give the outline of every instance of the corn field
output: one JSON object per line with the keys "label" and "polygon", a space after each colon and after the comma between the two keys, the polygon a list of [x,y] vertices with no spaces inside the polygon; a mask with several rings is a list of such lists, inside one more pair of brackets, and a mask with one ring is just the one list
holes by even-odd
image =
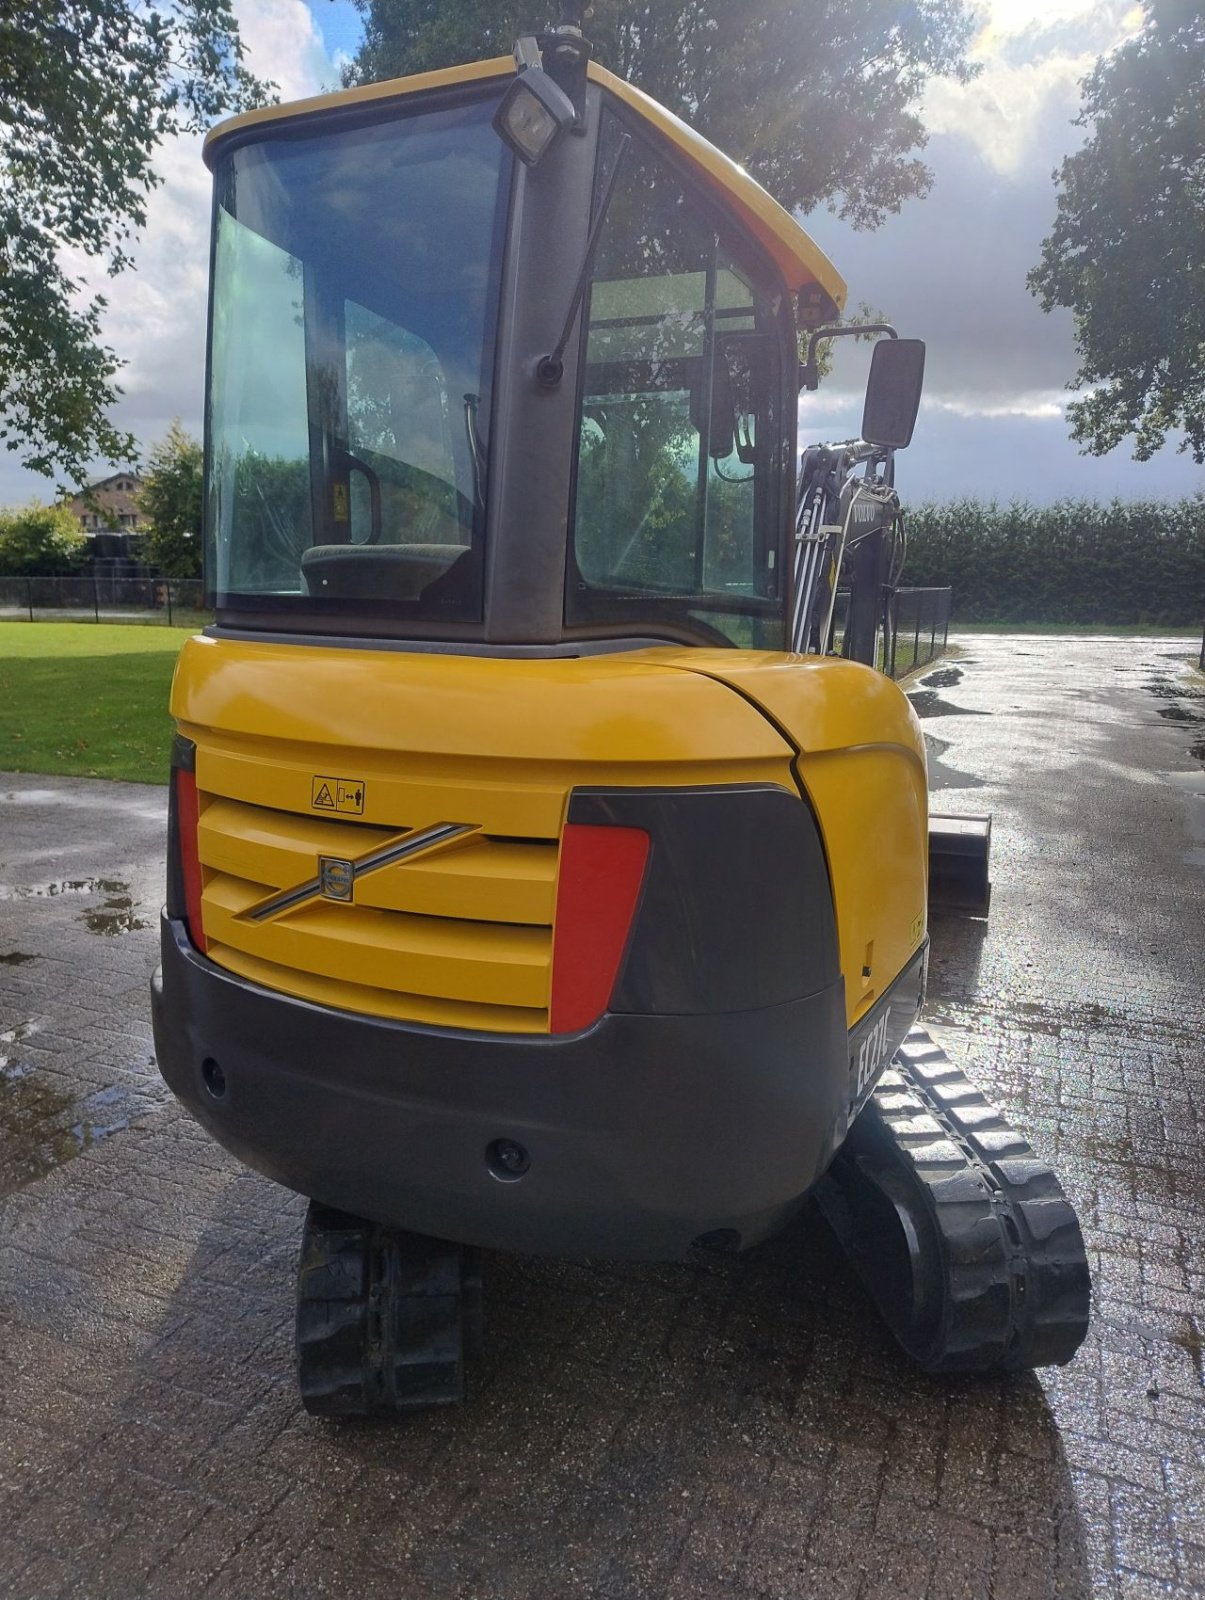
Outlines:
{"label": "corn field", "polygon": [[914,586],[952,586],[954,620],[965,622],[1020,622],[1199,625],[1205,615],[1205,497],[1204,493],[1175,502],[1111,502],[1063,501],[1043,508],[1019,502],[1006,506],[967,499],[912,508],[907,517],[908,547],[904,581]]}

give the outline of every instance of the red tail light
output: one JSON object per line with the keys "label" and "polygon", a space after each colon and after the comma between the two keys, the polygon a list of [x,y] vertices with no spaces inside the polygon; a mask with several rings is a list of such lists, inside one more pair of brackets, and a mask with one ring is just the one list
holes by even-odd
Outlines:
{"label": "red tail light", "polygon": [[608,1004],[617,977],[640,892],[650,844],[649,834],[639,828],[566,824],[562,842],[553,938],[550,1025],[552,1033],[576,1032],[597,1020]]}
{"label": "red tail light", "polygon": [[175,775],[180,861],[184,888],[186,919],[192,943],[204,954],[207,950],[202,914],[202,890],[203,886],[198,844],[199,809],[195,773],[177,767]]}

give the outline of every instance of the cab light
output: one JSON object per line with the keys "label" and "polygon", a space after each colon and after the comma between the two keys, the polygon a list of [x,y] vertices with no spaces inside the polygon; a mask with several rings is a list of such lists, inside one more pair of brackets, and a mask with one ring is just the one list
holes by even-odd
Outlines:
{"label": "cab light", "polygon": [[202,874],[198,848],[199,808],[195,773],[177,767],[175,775],[180,862],[184,887],[186,920],[191,941],[201,953],[207,953],[207,941],[204,932],[202,910]]}
{"label": "cab light", "polygon": [[528,166],[536,166],[565,129],[577,120],[572,100],[537,66],[533,65],[516,77],[506,92],[493,120],[494,129],[515,154]]}
{"label": "cab light", "polygon": [[552,959],[550,1027],[552,1033],[575,1032],[594,1023],[605,1011],[615,985],[642,886],[650,844],[649,835],[643,829],[567,824],[563,833],[556,902]]}

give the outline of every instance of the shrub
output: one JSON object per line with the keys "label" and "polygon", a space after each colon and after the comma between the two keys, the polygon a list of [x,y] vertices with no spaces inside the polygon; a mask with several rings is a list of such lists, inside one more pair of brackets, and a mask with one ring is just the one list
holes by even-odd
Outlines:
{"label": "shrub", "polygon": [[27,507],[0,511],[0,576],[54,576],[72,573],[80,568],[86,552],[87,541],[76,520],[65,507],[31,502]]}

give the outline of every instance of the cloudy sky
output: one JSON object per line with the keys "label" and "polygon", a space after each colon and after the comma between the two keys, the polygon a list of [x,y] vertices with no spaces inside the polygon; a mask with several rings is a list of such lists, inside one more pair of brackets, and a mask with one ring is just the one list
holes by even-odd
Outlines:
{"label": "cloudy sky", "polygon": [[[1148,463],[1134,463],[1125,447],[1104,458],[1082,457],[1068,438],[1063,409],[1075,365],[1069,315],[1044,316],[1024,285],[1054,214],[1053,170],[1083,135],[1071,125],[1079,103],[1078,85],[1097,57],[1137,28],[1141,15],[1129,0],[986,0],[975,53],[984,70],[970,85],[932,84],[924,112],[932,136],[925,156],[936,177],[931,192],[873,233],[857,233],[824,212],[806,224],[849,281],[851,306],[864,301],[888,314],[901,332],[927,341],[926,397],[912,446],[899,463],[898,478],[906,499],[944,499],[963,494],[1010,499],[1178,497],[1203,485],[1205,473],[1170,447]],[[162,187],[153,198],[150,224],[137,252],[138,270],[105,287],[110,303],[106,338],[128,361],[118,419],[147,446],[163,435],[173,416],[200,434],[209,188],[197,141],[181,141],[161,154]],[[337,86],[339,58],[355,48],[359,18],[346,0],[236,0],[252,68],[276,81],[285,100]],[[805,439],[844,438],[857,432],[868,351],[844,346],[832,377],[800,406]],[[45,480],[23,472],[9,456],[0,458],[0,506],[48,493]]]}

